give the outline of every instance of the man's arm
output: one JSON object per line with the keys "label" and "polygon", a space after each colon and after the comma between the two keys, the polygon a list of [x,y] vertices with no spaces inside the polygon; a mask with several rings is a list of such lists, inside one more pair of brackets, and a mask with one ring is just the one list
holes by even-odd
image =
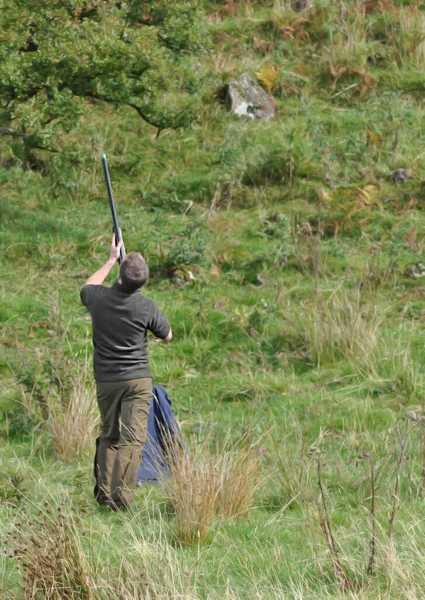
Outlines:
{"label": "man's arm", "polygon": [[84,285],[100,285],[102,284],[120,256],[120,249],[124,243],[121,241],[115,246],[115,235],[114,233],[112,240],[109,258],[104,265],[88,278]]}
{"label": "man's arm", "polygon": [[157,339],[157,341],[161,341],[170,342],[173,338],[171,327],[168,321],[164,316],[160,310],[158,306],[153,300],[149,299],[148,301],[149,311],[149,318],[147,324],[147,328]]}
{"label": "man's arm", "polygon": [[170,327],[170,330],[168,334],[165,338],[162,338],[162,340],[166,342],[170,342],[171,341],[173,336],[172,335],[172,331]]}

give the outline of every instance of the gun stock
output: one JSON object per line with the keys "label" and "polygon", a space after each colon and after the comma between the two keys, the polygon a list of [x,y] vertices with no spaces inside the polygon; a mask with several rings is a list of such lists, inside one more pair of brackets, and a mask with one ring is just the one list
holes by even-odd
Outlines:
{"label": "gun stock", "polygon": [[[102,157],[102,163],[106,184],[108,195],[112,216],[113,224],[113,228],[115,235],[116,244],[123,239],[122,238],[121,231],[118,224],[118,220],[113,195],[107,162],[105,153]],[[121,263],[125,256],[125,251],[123,246],[120,250],[120,255],[119,262]]]}

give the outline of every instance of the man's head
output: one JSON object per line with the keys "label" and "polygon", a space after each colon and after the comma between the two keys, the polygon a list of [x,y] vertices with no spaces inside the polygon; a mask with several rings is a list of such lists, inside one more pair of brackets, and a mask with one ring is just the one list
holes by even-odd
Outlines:
{"label": "man's head", "polygon": [[124,289],[131,292],[135,291],[143,286],[149,278],[149,270],[148,265],[140,254],[135,252],[129,252],[120,265],[120,282]]}

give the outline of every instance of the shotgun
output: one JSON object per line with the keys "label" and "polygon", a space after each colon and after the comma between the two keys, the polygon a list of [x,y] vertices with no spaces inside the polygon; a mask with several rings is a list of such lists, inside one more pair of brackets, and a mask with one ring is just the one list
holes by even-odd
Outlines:
{"label": "shotgun", "polygon": [[[112,215],[113,225],[113,230],[115,234],[115,240],[116,246],[122,239],[121,231],[118,224],[118,220],[112,191],[111,183],[108,168],[107,162],[105,153],[102,157],[102,163],[106,184],[110,206]],[[125,251],[123,245],[120,250],[120,254],[119,263],[121,263],[125,256]]]}

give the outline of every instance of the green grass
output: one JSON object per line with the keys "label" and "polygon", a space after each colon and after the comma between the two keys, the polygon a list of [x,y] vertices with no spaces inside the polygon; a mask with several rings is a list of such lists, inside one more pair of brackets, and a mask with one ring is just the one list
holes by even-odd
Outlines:
{"label": "green grass", "polygon": [[[347,598],[421,598],[423,586],[423,500],[424,436],[421,422],[406,421],[406,413],[423,411],[424,332],[422,279],[413,275],[425,264],[423,162],[425,113],[421,98],[423,65],[410,37],[397,28],[397,12],[362,16],[368,34],[337,62],[358,70],[342,74],[335,83],[328,55],[342,17],[334,3],[320,0],[304,22],[280,3],[233,3],[207,5],[213,52],[189,57],[204,79],[202,113],[189,130],[156,132],[129,111],[90,105],[77,130],[61,138],[62,153],[44,158],[44,172],[24,171],[6,148],[0,164],[0,249],[3,257],[0,269],[1,372],[0,539],[23,520],[32,525],[45,500],[78,518],[76,531],[86,557],[92,556],[94,587],[106,598],[138,598],[132,584],[152,597],[297,599],[341,598],[343,592],[334,572],[317,507],[318,489],[314,446],[324,453],[323,479],[329,514],[343,566],[353,584]],[[99,157],[106,151],[126,248],[143,251],[153,274],[145,293],[156,300],[172,323],[174,338],[171,345],[149,344],[155,383],[166,386],[190,447],[206,453],[230,438],[263,438],[262,484],[249,517],[227,521],[217,518],[205,543],[186,545],[177,540],[170,504],[159,486],[138,489],[134,514],[107,514],[92,502],[91,456],[63,462],[56,457],[40,411],[43,398],[55,389],[54,372],[66,377],[81,368],[91,350],[90,326],[78,295],[86,278],[107,258],[111,226]],[[248,123],[226,113],[214,97],[222,84],[244,70],[254,75],[270,60],[279,70],[272,92],[277,106],[276,118],[268,124]],[[362,453],[369,452],[377,469],[376,504],[378,532],[376,575],[366,576],[371,528],[370,474]],[[21,598],[22,570],[7,549],[0,562],[0,584],[9,599]],[[349,319],[353,306],[363,324],[372,308],[382,315],[371,343]],[[386,538],[397,474],[400,478],[400,501],[391,541]],[[371,184],[379,190],[380,204],[358,206],[358,192]],[[394,168],[411,168],[413,176],[404,184],[395,184],[390,175]],[[178,287],[175,271],[190,266],[195,282]],[[377,83],[360,92],[362,68]],[[408,432],[406,451],[399,470],[400,442]],[[328,204],[318,202],[323,189],[330,198]],[[349,348],[350,335],[358,337]]]}

